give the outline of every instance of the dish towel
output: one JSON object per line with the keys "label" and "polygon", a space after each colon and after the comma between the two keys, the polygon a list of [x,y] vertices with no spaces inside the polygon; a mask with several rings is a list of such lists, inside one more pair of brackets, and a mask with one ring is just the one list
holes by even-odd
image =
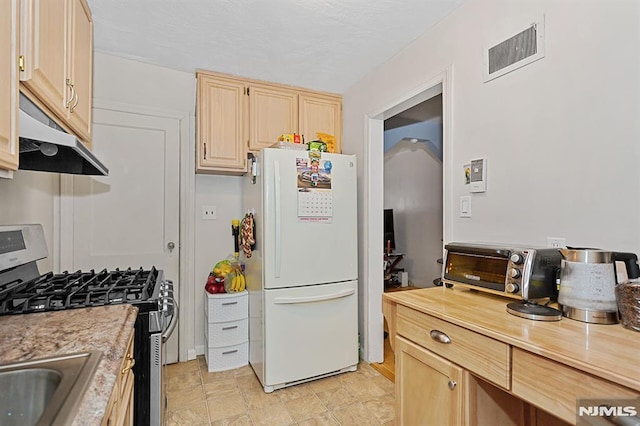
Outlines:
{"label": "dish towel", "polygon": [[241,247],[244,254],[246,258],[250,258],[252,255],[252,250],[254,246],[255,242],[254,231],[254,222],[252,213],[246,213],[242,221],[241,230]]}

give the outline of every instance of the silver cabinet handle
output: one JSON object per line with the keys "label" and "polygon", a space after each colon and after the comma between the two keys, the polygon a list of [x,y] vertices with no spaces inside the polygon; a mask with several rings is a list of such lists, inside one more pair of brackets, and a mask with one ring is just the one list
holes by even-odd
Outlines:
{"label": "silver cabinet handle", "polygon": [[74,86],[69,79],[66,79],[65,84],[66,82],[67,87],[69,87],[71,91],[70,90],[70,95],[69,99],[65,100],[65,108],[69,108],[71,103],[74,99],[76,96]]}
{"label": "silver cabinet handle", "polygon": [[222,330],[229,330],[236,329],[238,328],[237,324],[236,326],[223,327]]}
{"label": "silver cabinet handle", "polygon": [[175,243],[172,241],[171,241],[167,243],[167,247],[171,253],[175,247]]}
{"label": "silver cabinet handle", "polygon": [[455,388],[457,384],[455,381],[450,380],[449,379],[448,384],[449,389],[453,391]]}
{"label": "silver cabinet handle", "polygon": [[234,350],[222,352],[222,355],[226,355],[238,352],[237,348],[236,350]]}
{"label": "silver cabinet handle", "polygon": [[70,107],[70,113],[73,113],[75,108],[76,108],[79,102],[79,98],[77,92],[76,93],[74,89],[75,94],[74,92],[75,101],[73,105],[71,106]]}
{"label": "silver cabinet handle", "polygon": [[234,305],[238,303],[239,302],[236,301],[232,302],[223,302],[222,305]]}
{"label": "silver cabinet handle", "polygon": [[430,333],[430,337],[434,340],[441,343],[446,344],[450,344],[451,340],[448,335],[441,331],[437,330],[431,330]]}

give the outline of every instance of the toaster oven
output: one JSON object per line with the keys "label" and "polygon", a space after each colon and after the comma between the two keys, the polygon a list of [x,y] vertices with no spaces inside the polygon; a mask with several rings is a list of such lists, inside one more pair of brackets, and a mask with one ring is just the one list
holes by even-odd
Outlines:
{"label": "toaster oven", "polygon": [[501,245],[485,243],[450,243],[445,246],[444,261],[442,276],[443,283],[448,286],[460,286],[509,297],[515,299],[527,300],[547,298],[556,300],[558,292],[557,280],[560,268],[562,257],[557,249],[523,247],[515,245]]}

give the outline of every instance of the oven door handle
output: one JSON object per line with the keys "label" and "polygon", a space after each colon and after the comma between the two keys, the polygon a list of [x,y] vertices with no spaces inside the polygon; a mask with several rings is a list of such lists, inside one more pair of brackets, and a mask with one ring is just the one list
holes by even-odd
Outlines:
{"label": "oven door handle", "polygon": [[172,301],[174,306],[174,310],[171,321],[167,329],[162,335],[162,341],[163,343],[167,341],[169,339],[173,332],[178,322],[179,318],[179,306],[177,300],[173,299]]}

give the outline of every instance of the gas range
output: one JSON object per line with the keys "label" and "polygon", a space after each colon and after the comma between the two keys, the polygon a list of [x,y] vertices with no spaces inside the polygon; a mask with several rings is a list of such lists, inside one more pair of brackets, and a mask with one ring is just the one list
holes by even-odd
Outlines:
{"label": "gas range", "polygon": [[166,383],[162,379],[165,354],[164,344],[176,327],[179,315],[177,302],[173,299],[173,282],[164,278],[163,271],[152,266],[148,269],[138,268],[108,269],[40,274],[36,262],[48,256],[43,230],[40,225],[17,225],[13,226],[0,226],[0,316],[37,313],[126,303],[135,305],[138,309],[134,336],[134,425],[153,425],[164,424],[164,415],[166,411]]}
{"label": "gas range", "polygon": [[79,271],[56,274],[49,272],[29,281],[0,283],[0,315],[28,313],[89,307],[123,303],[136,304],[139,310],[146,311],[157,309],[157,303],[151,302],[160,298],[160,286],[156,284],[162,281],[162,272],[153,267],[149,270],[137,269],[115,270],[111,271],[104,269],[98,272],[92,270],[85,272]]}

